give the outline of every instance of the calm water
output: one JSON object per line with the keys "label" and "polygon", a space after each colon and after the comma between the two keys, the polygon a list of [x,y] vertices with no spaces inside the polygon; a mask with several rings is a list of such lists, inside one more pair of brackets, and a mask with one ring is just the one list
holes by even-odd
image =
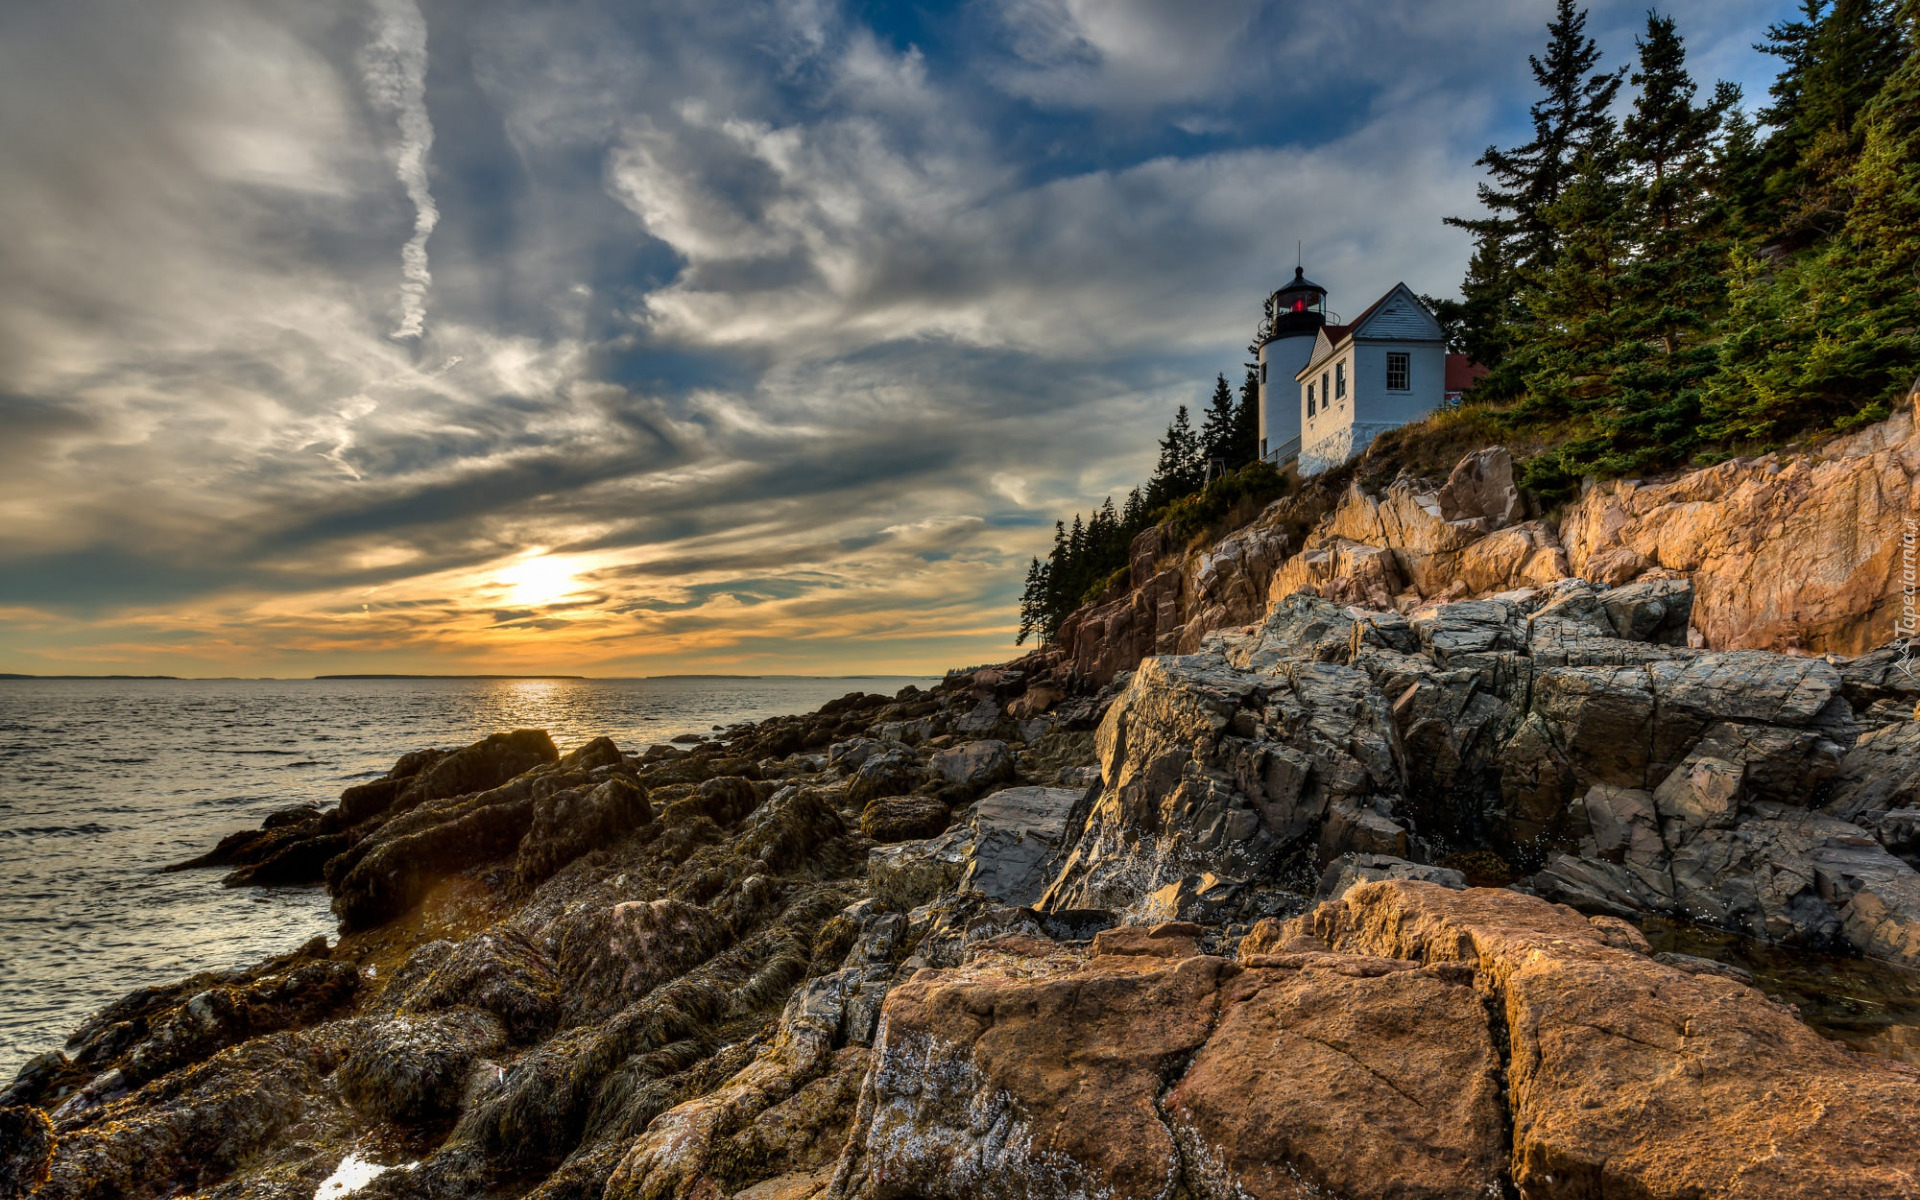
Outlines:
{"label": "calm water", "polygon": [[916,677],[831,678],[772,677],[633,680],[500,680],[204,681],[0,680],[0,1087],[31,1054],[57,1047],[86,1015],[130,990],[201,970],[239,968],[335,928],[319,889],[224,889],[220,870],[157,874],[154,868],[200,854],[228,831],[253,826],[274,809],[300,803],[331,803],[347,784],[376,776],[409,748],[466,743],[499,729],[545,727],[563,751],[602,733],[633,750],[680,733],[812,709],[851,690],[894,692]]}

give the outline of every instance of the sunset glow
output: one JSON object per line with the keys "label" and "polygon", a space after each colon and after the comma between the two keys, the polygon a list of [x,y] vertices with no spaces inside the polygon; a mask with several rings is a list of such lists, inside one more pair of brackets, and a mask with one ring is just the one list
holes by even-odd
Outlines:
{"label": "sunset glow", "polygon": [[[1217,371],[1236,379],[1260,302],[1303,254],[1348,297],[1456,288],[1469,237],[1439,220],[1474,206],[1480,148],[1522,134],[1538,4],[1484,5],[1465,23],[1420,0],[1349,6],[990,3],[960,6],[801,4],[361,5],[86,2],[83,6],[7,5],[0,26],[0,222],[16,232],[0,259],[0,671],[106,673],[924,671],[1011,658],[1023,572],[1052,542],[1054,522],[1146,479],[1173,407],[1202,404]],[[1749,5],[1720,5],[1688,25],[1702,77],[1768,84]],[[1593,30],[1608,47],[1629,49],[1645,5],[1597,5]]]}

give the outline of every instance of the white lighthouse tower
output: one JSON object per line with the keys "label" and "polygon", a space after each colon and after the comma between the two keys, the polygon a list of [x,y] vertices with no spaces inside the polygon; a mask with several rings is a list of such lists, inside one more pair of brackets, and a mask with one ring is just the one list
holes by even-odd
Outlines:
{"label": "white lighthouse tower", "polygon": [[1301,414],[1296,373],[1306,365],[1319,331],[1325,324],[1327,290],[1306,279],[1301,265],[1292,280],[1271,296],[1268,313],[1258,332],[1259,427],[1261,458],[1283,467],[1297,458],[1301,447]]}

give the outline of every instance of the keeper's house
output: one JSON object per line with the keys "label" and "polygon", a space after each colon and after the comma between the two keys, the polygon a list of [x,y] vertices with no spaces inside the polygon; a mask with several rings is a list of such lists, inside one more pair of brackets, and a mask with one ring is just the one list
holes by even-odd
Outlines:
{"label": "keeper's house", "polygon": [[1442,326],[1405,283],[1398,284],[1348,324],[1327,324],[1324,289],[1310,282],[1298,268],[1294,280],[1274,294],[1259,336],[1261,455],[1282,468],[1295,460],[1303,478],[1337,467],[1363,451],[1380,432],[1415,421],[1461,395],[1483,372],[1463,355],[1447,354]]}

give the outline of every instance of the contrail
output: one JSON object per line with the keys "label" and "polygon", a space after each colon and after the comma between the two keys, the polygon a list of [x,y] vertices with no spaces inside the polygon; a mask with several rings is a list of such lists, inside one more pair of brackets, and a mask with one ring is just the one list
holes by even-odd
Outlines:
{"label": "contrail", "polygon": [[423,335],[427,296],[431,283],[426,247],[439,215],[428,185],[427,166],[434,132],[424,102],[427,59],[425,22],[414,0],[373,0],[372,36],[359,59],[370,103],[396,119],[399,137],[389,148],[397,176],[417,212],[412,236],[403,248],[400,321],[391,336],[397,339],[415,339]]}

